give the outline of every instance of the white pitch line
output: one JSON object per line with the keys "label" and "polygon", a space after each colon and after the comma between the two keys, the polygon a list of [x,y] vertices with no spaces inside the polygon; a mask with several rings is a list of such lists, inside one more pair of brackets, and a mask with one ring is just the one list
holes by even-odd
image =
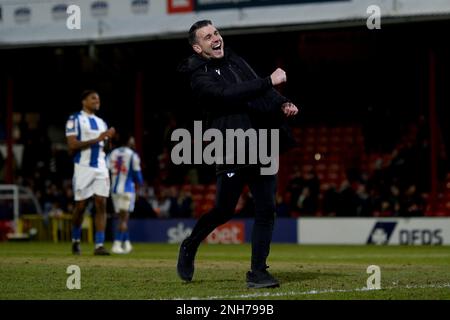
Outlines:
{"label": "white pitch line", "polygon": [[389,287],[383,287],[380,289],[369,289],[365,287],[361,288],[349,289],[336,289],[314,290],[297,292],[293,291],[287,292],[260,292],[251,294],[237,295],[212,296],[204,297],[175,298],[172,300],[212,300],[235,299],[257,298],[280,297],[302,295],[314,295],[328,293],[345,293],[356,292],[371,291],[382,290],[405,289],[415,289],[438,288],[450,288],[450,282],[445,284],[416,285],[412,285]]}

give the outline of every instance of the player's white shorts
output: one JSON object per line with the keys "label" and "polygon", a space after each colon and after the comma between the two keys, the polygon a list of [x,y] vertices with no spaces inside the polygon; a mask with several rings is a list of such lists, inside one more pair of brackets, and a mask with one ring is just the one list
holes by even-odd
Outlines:
{"label": "player's white shorts", "polygon": [[122,210],[128,212],[132,212],[134,211],[135,201],[135,195],[136,194],[127,192],[125,193],[112,193],[112,195],[111,195],[114,208],[116,213],[118,213]]}
{"label": "player's white shorts", "polygon": [[75,201],[79,201],[87,199],[91,197],[95,194],[96,195],[105,197],[109,197],[110,187],[110,183],[109,174],[107,170],[102,170],[100,169],[82,166],[75,164],[74,169],[73,184],[73,188]]}

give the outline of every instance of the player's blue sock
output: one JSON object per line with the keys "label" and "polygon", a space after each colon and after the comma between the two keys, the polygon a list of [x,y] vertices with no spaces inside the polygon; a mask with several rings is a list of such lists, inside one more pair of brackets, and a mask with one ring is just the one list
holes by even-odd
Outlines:
{"label": "player's blue sock", "polygon": [[72,229],[72,242],[80,242],[81,238],[82,229],[80,225],[80,227],[73,226]]}
{"label": "player's blue sock", "polygon": [[128,241],[130,240],[129,236],[129,232],[127,231],[125,232],[123,232],[122,242],[123,241]]}
{"label": "player's blue sock", "polygon": [[103,246],[105,238],[105,233],[101,231],[97,231],[95,234],[95,247],[97,248]]}
{"label": "player's blue sock", "polygon": [[122,241],[123,237],[123,232],[119,231],[118,230],[115,234],[115,241]]}

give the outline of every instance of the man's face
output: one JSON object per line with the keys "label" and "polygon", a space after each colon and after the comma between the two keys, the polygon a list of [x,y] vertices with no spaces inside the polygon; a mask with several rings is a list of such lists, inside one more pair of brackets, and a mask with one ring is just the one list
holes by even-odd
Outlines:
{"label": "man's face", "polygon": [[89,95],[83,100],[82,101],[83,108],[87,109],[89,112],[94,113],[99,110],[100,106],[100,99],[98,94],[94,93],[93,93]]}
{"label": "man's face", "polygon": [[136,148],[136,145],[134,137],[130,137],[128,141],[128,144],[127,144],[129,148],[134,149]]}
{"label": "man's face", "polygon": [[194,51],[199,54],[205,58],[210,59],[218,59],[223,58],[224,54],[224,47],[223,40],[218,31],[213,25],[208,25],[201,28],[196,31],[196,42],[193,46]]}

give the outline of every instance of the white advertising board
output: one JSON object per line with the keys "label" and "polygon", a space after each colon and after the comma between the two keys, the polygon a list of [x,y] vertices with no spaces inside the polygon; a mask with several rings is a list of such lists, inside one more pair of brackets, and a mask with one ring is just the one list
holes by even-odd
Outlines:
{"label": "white advertising board", "polygon": [[298,243],[303,244],[378,244],[401,245],[446,245],[450,244],[450,218],[427,218],[422,218],[299,218],[297,223],[298,231]]}
{"label": "white advertising board", "polygon": [[[368,8],[374,5],[379,7],[382,20],[389,17],[443,15],[450,14],[450,1],[446,0],[286,0],[279,1],[269,0],[100,0],[0,0],[0,46],[79,43],[91,41],[95,42],[126,41],[142,38],[176,36],[185,35],[191,24],[199,19],[210,19],[221,29],[235,29],[336,22],[355,21],[365,27],[369,15]],[[66,11],[72,4],[80,8],[79,28],[70,29],[67,25],[77,26],[74,22],[74,11]]]}

